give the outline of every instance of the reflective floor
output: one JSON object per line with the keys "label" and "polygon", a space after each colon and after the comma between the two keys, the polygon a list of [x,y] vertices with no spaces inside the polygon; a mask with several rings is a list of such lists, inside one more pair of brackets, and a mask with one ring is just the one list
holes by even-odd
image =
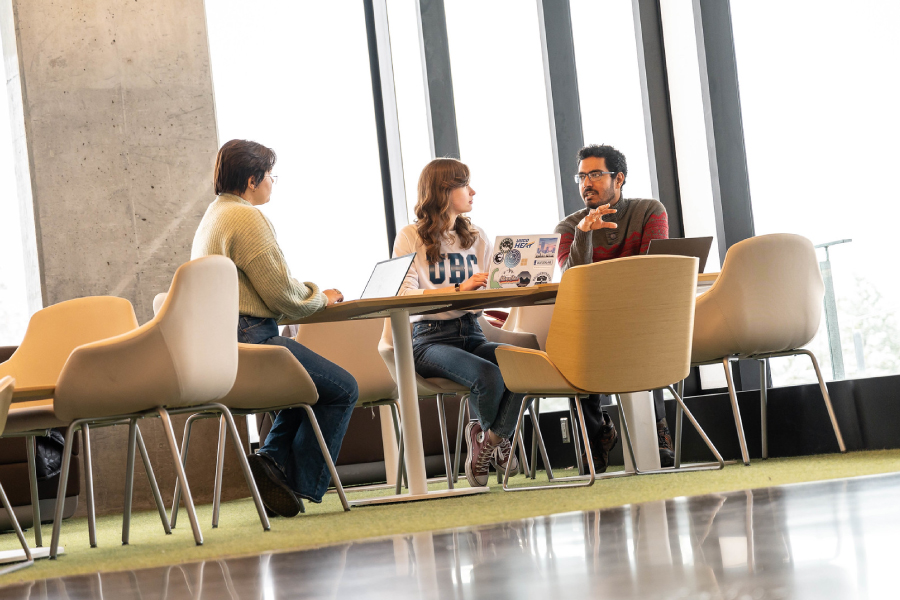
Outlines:
{"label": "reflective floor", "polygon": [[0,599],[123,599],[242,598],[266,600],[280,598],[450,598],[669,598],[758,600],[771,598],[810,599],[900,598],[900,578],[894,571],[900,557],[900,475],[888,475],[669,500],[591,512],[563,514],[481,527],[389,537],[306,551],[216,561],[120,573],[63,578],[0,588]]}

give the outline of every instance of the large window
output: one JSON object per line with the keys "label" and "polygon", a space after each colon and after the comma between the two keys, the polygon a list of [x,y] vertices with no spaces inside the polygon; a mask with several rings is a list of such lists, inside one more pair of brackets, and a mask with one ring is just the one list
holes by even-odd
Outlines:
{"label": "large window", "polygon": [[491,241],[499,234],[535,234],[552,232],[559,219],[537,8],[534,3],[517,3],[513,9],[509,3],[491,3],[480,0],[453,0],[445,4],[460,151],[461,159],[472,169],[472,185],[476,193],[472,221],[486,230]]}
{"label": "large window", "polygon": [[[681,0],[662,0],[660,3],[672,124],[676,153],[683,223],[686,237],[716,236],[716,230],[710,166],[702,94],[696,36],[692,3]],[[707,264],[707,272],[716,271],[721,266],[717,242],[714,238]]]}
{"label": "large window", "polygon": [[206,4],[220,144],[232,138],[252,139],[273,148],[279,156],[275,171],[279,177],[271,202],[262,209],[274,224],[280,244],[295,277],[327,288],[338,287],[350,300],[359,296],[375,262],[389,256],[363,4],[339,2],[285,2],[258,0],[249,12],[247,3],[237,0],[207,0]]}
{"label": "large window", "polygon": [[420,45],[420,39],[417,13],[419,9],[418,3],[410,0],[387,0],[394,82],[400,133],[408,219],[410,223],[415,220],[414,209],[417,198],[417,184],[419,175],[424,167],[432,158],[428,128],[427,97]]}
{"label": "large window", "polygon": [[6,192],[0,196],[0,345],[18,345],[23,338],[30,313],[28,309],[25,282],[26,277],[23,253],[22,224],[20,217],[19,202],[16,192],[14,165],[10,119],[9,100],[7,92],[4,88],[0,94],[0,180],[7,182]]}
{"label": "large window", "polygon": [[[627,157],[628,177],[622,194],[631,198],[654,198],[651,184],[647,143],[632,4],[632,0],[608,0],[602,3],[591,0],[571,0],[571,13],[584,141],[588,144],[608,144],[616,147]],[[561,157],[563,174],[573,173],[577,170],[573,157]]]}
{"label": "large window", "polygon": [[[900,282],[896,277],[896,252],[893,216],[899,195],[893,172],[900,160],[900,119],[896,100],[900,82],[900,39],[895,35],[900,23],[900,3],[871,0],[849,3],[834,1],[731,0],[741,102],[756,233],[792,232],[804,235],[816,244],[852,240],[829,248],[837,308],[837,328],[840,334],[840,356],[846,378],[900,373]],[[812,373],[804,358],[772,361],[774,379],[783,384],[812,380]],[[822,330],[812,346],[827,372],[833,375],[824,317]]]}

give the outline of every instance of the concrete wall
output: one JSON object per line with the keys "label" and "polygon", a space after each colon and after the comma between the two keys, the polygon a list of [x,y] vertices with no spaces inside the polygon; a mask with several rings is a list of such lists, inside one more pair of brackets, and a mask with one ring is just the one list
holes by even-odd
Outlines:
{"label": "concrete wall", "polygon": [[[77,297],[109,294],[130,299],[141,323],[151,319],[153,295],[167,290],[176,267],[189,259],[192,237],[208,203],[213,199],[212,172],[218,144],[204,6],[203,0],[4,0],[0,10],[9,96],[19,104],[13,108],[14,129],[25,133],[17,149],[17,172],[23,175],[19,194],[34,222],[25,224],[33,258],[40,264],[39,294],[44,306]],[[125,427],[93,431],[94,468],[99,513],[122,510]],[[192,469],[198,502],[210,501],[215,425],[206,421],[194,440],[195,458]],[[170,503],[175,478],[159,421],[141,425],[163,490]],[[226,496],[247,494],[232,468],[226,476]],[[149,488],[139,473],[135,499],[138,506],[150,506]]]}

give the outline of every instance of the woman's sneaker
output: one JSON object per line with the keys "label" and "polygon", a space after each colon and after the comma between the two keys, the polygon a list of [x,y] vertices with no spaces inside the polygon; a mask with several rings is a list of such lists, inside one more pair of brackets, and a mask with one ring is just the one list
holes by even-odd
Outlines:
{"label": "woman's sneaker", "polygon": [[502,439],[495,449],[491,459],[491,463],[499,474],[505,474],[508,462],[512,461],[510,468],[510,476],[518,475],[518,459],[512,451],[511,441],[508,439]]}
{"label": "woman's sneaker", "polygon": [[483,487],[487,485],[491,460],[496,446],[490,442],[489,436],[485,434],[477,420],[468,424],[465,431],[468,452],[465,464],[465,470],[467,479],[471,487]]}

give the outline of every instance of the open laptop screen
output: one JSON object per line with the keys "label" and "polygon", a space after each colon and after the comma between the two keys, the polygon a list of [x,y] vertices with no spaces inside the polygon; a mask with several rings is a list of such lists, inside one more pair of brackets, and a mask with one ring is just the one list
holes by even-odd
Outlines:
{"label": "open laptop screen", "polygon": [[377,263],[363,292],[360,299],[383,298],[396,296],[408,272],[416,253],[402,256]]}
{"label": "open laptop screen", "polygon": [[699,258],[699,273],[703,273],[704,271],[713,237],[709,237],[659,239],[651,240],[646,254],[651,255],[668,255],[691,256]]}

